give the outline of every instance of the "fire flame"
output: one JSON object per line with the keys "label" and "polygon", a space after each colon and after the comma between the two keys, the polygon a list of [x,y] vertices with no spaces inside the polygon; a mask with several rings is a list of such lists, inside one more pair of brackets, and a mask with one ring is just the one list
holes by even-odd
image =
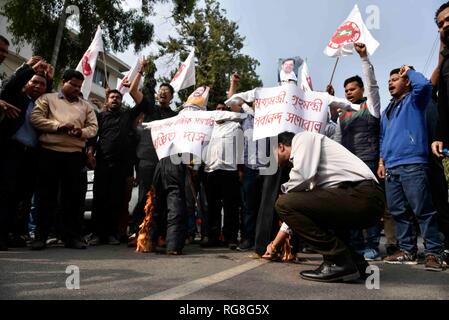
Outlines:
{"label": "fire flame", "polygon": [[145,217],[142,223],[140,224],[139,229],[137,240],[136,252],[150,252],[154,249],[151,242],[150,237],[151,225],[153,218],[153,214],[155,209],[155,205],[156,195],[155,190],[152,188],[147,194],[147,199],[146,204],[144,208],[144,212],[146,213]]}

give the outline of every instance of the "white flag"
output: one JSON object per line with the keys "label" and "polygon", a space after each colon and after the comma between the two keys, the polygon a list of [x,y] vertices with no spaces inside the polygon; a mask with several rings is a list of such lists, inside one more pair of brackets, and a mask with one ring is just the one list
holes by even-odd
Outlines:
{"label": "white flag", "polygon": [[145,58],[144,57],[140,57],[140,59],[138,59],[132,69],[128,71],[124,78],[118,83],[117,88],[121,93],[123,95],[124,95],[129,92],[129,88],[126,87],[122,84],[126,81],[132,82],[136,76],[140,68],[140,61]]}
{"label": "white flag", "polygon": [[313,91],[312,79],[311,79],[308,66],[305,60],[302,67],[301,76],[301,81],[300,86],[302,90],[307,92],[309,91]]}
{"label": "white flag", "polygon": [[95,36],[91,44],[88,49],[83,56],[76,69],[83,74],[85,79],[81,88],[81,91],[85,99],[88,99],[91,89],[94,73],[99,52],[103,52],[104,50],[102,36],[102,31],[99,25],[98,27]]}
{"label": "white flag", "polygon": [[180,67],[170,83],[176,92],[189,87],[195,85],[196,81],[195,74],[195,65],[194,61],[195,55],[195,50],[194,47],[185,61]]}
{"label": "white flag", "polygon": [[373,55],[380,43],[373,37],[363,21],[360,11],[357,5],[355,5],[348,18],[340,26],[335,33],[324,51],[324,53],[330,57],[337,57],[350,55],[353,53],[354,43],[363,43],[366,45],[369,55]]}

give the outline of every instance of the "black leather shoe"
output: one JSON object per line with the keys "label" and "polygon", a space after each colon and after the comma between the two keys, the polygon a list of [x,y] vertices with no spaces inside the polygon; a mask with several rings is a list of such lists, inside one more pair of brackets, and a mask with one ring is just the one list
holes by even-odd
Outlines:
{"label": "black leather shoe", "polygon": [[167,250],[166,254],[169,255],[175,256],[182,255],[182,250]]}
{"label": "black leather shoe", "polygon": [[204,238],[200,243],[200,247],[207,248],[216,247],[220,247],[224,245],[219,241],[220,240]]}
{"label": "black leather shoe", "polygon": [[366,271],[369,266],[369,264],[366,260],[362,260],[355,263],[359,273],[360,277],[362,280],[366,280],[368,277],[368,273],[367,275]]}
{"label": "black leather shoe", "polygon": [[8,251],[8,247],[5,241],[1,241],[0,239],[0,251]]}
{"label": "black leather shoe", "polygon": [[41,250],[45,248],[46,247],[46,243],[44,241],[38,240],[34,240],[31,244],[30,246],[31,250]]}
{"label": "black leather shoe", "polygon": [[360,275],[358,270],[355,264],[351,263],[347,263],[341,266],[328,262],[324,262],[315,270],[304,271],[300,272],[301,278],[312,281],[327,282],[352,281],[359,279]]}
{"label": "black leather shoe", "polygon": [[65,242],[65,246],[66,248],[81,249],[86,249],[87,247],[85,243],[79,240],[75,239],[72,239]]}

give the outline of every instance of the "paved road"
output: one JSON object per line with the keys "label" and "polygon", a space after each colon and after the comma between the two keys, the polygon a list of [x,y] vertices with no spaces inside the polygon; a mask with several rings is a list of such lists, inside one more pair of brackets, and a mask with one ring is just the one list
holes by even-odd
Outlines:
{"label": "paved road", "polygon": [[[249,252],[238,252],[225,249],[203,249],[196,245],[187,245],[184,256],[169,256],[153,253],[147,254],[137,253],[124,245],[116,246],[105,245],[81,250],[66,249],[59,246],[51,247],[39,252],[23,249],[5,252],[0,252],[0,299],[136,299],[227,300],[327,300],[418,299],[449,300],[449,270],[437,273],[426,272],[422,264],[415,266],[384,265],[381,261],[376,263],[380,271],[380,289],[367,290],[364,282],[345,284],[327,284],[304,281],[297,276],[299,272],[320,264],[320,256],[310,255],[301,255],[306,261],[300,264],[290,263],[275,263],[257,259]],[[71,265],[79,267],[80,289],[69,291],[66,287],[66,279],[74,273],[66,274],[66,268]],[[72,285],[76,282],[68,281]]]}

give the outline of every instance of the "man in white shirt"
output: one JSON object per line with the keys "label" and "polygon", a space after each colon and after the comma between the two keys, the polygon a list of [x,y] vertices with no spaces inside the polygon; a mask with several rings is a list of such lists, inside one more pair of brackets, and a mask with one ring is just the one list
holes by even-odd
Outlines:
{"label": "man in white shirt", "polygon": [[296,135],[287,132],[279,135],[278,140],[278,159],[280,167],[292,163],[293,167],[290,173],[290,180],[282,186],[282,190],[285,194],[280,196],[276,204],[276,209],[281,219],[287,223],[311,249],[323,255],[323,262],[318,269],[311,271],[304,271],[299,274],[303,279],[324,282],[349,281],[364,277],[368,263],[349,246],[349,230],[356,228],[366,228],[375,224],[384,212],[385,202],[383,192],[370,168],[361,160],[339,144],[320,134],[305,132]]}

